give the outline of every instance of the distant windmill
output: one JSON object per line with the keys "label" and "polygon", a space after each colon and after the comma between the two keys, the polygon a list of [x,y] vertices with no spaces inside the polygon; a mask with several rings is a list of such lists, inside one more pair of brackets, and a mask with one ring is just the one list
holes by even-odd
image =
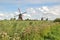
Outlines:
{"label": "distant windmill", "polygon": [[20,9],[18,7],[19,15],[14,16],[14,17],[18,16],[18,20],[23,20],[22,15],[26,13],[26,12],[21,13]]}

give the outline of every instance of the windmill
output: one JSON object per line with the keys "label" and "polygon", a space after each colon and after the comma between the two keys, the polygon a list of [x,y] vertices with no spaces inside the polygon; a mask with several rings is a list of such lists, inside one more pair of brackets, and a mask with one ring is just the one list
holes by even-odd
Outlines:
{"label": "windmill", "polygon": [[23,20],[22,15],[26,13],[26,12],[21,13],[20,9],[18,8],[19,15],[14,16],[14,17],[18,16],[18,20]]}

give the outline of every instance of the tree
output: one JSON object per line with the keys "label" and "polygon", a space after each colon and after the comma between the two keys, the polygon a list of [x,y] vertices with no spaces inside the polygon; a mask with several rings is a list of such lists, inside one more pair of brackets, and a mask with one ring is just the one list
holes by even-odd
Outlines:
{"label": "tree", "polygon": [[42,16],[41,21],[43,21],[43,17]]}
{"label": "tree", "polygon": [[53,21],[56,22],[60,22],[60,18],[57,18]]}
{"label": "tree", "polygon": [[48,21],[48,18],[46,18],[46,21]]}
{"label": "tree", "polygon": [[9,20],[16,20],[16,18],[12,18]]}

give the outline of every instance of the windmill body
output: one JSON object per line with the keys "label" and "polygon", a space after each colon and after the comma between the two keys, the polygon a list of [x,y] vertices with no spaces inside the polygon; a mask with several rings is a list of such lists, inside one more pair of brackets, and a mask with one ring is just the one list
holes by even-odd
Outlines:
{"label": "windmill body", "polygon": [[19,14],[18,16],[18,20],[23,20],[22,15],[23,14]]}

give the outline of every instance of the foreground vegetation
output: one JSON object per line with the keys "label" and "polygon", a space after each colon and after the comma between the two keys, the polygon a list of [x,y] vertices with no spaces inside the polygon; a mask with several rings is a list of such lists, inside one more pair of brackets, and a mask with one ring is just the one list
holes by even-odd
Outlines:
{"label": "foreground vegetation", "polygon": [[6,20],[4,21],[0,21],[0,40],[60,40],[60,23],[59,22],[45,21],[18,21],[14,20],[10,21]]}

